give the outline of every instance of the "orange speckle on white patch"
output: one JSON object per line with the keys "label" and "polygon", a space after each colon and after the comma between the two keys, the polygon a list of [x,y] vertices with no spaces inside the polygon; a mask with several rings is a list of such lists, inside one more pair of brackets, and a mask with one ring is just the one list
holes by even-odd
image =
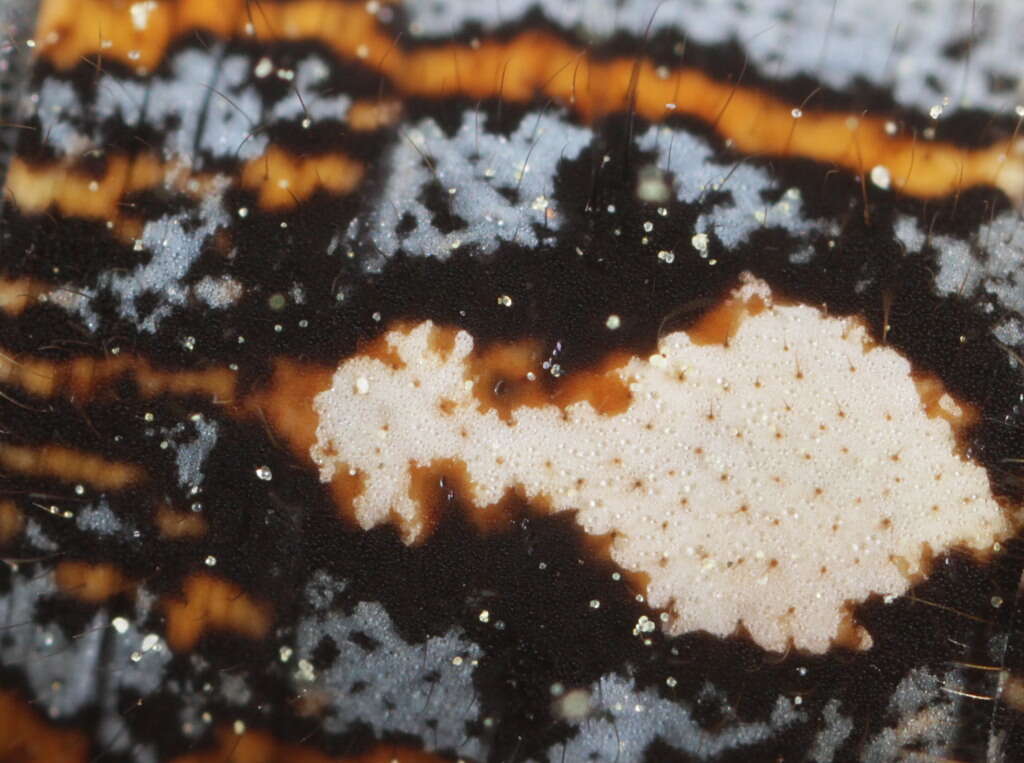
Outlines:
{"label": "orange speckle on white patch", "polygon": [[984,553],[1012,530],[993,494],[984,468],[959,456],[955,429],[964,423],[966,410],[934,381],[915,380],[909,362],[893,349],[873,343],[859,321],[829,317],[813,306],[775,303],[768,286],[748,276],[738,290],[694,328],[664,336],[655,354],[611,365],[594,383],[612,378],[630,393],[619,405],[601,410],[584,393],[500,410],[483,404],[468,380],[481,378],[472,336],[459,330],[445,353],[435,352],[437,329],[429,321],[384,337],[401,364],[359,354],[338,367],[331,387],[314,400],[319,422],[312,455],[325,482],[342,473],[357,473],[362,487],[350,506],[356,520],[367,529],[396,519],[410,544],[429,533],[432,512],[415,483],[432,464],[457,465],[457,487],[481,520],[513,489],[547,511],[576,510],[576,519],[588,534],[612,536],[608,552],[616,563],[647,580],[646,600],[669,615],[663,626],[672,634],[700,629],[723,637],[742,627],[765,649],[825,651],[835,642],[866,648],[871,637],[852,621],[849,606],[873,594],[900,595],[925,574],[932,555],[955,546]]}

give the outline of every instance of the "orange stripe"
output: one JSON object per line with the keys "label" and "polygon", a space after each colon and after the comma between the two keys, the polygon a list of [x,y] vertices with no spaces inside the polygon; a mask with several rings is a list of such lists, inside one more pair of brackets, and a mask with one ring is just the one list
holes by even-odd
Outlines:
{"label": "orange stripe", "polygon": [[[487,40],[473,46],[446,43],[405,52],[399,48],[362,4],[325,0],[248,4],[240,0],[211,3],[198,0],[160,1],[144,33],[133,28],[128,6],[101,0],[47,0],[39,25],[40,51],[56,66],[66,69],[92,53],[149,69],[157,64],[171,41],[191,29],[205,29],[224,37],[255,38],[262,41],[315,40],[330,46],[338,56],[378,70],[401,93],[412,96],[439,97],[460,95],[478,98],[498,96],[512,102],[525,102],[544,95],[576,111],[584,121],[626,109],[635,90],[635,111],[651,121],[661,121],[673,113],[695,117],[711,125],[739,151],[751,155],[803,157],[861,174],[878,165],[887,166],[897,191],[923,198],[943,197],[969,187],[990,185],[1002,189],[1012,200],[1024,200],[1024,160],[1008,139],[979,150],[886,133],[884,118],[850,113],[808,112],[794,119],[792,105],[752,88],[719,82],[697,69],[685,67],[660,73],[651,60],[623,57],[600,61],[548,32],[526,31],[508,40]],[[110,44],[100,49],[100,36]]]}

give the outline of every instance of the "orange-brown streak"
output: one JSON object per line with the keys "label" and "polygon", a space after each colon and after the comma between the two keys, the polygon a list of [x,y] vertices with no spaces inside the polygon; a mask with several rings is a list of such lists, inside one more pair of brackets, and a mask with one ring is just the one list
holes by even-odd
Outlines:
{"label": "orange-brown streak", "polygon": [[244,637],[259,639],[265,636],[271,626],[273,617],[271,608],[267,604],[255,600],[235,584],[205,573],[196,573],[185,580],[181,596],[174,596],[164,599],[164,606],[167,619],[166,636],[169,645],[176,651],[188,651],[196,645],[205,631],[210,630],[231,632]]}
{"label": "orange-brown streak", "polygon": [[226,368],[216,368],[181,371],[160,370],[144,359],[123,354],[100,358],[81,356],[63,361],[51,361],[32,356],[18,357],[0,350],[0,384],[10,385],[36,397],[47,399],[62,396],[75,403],[84,404],[101,395],[112,382],[128,376],[133,380],[141,396],[147,398],[169,395],[181,397],[198,396],[209,398],[218,403],[229,403],[234,400],[236,382],[234,373]]}
{"label": "orange-brown streak", "polygon": [[[219,182],[215,175],[190,173],[177,163],[162,163],[151,155],[143,154],[132,158],[116,154],[109,157],[105,170],[100,174],[90,174],[80,169],[73,158],[40,163],[30,163],[18,157],[12,160],[4,192],[23,214],[41,214],[54,210],[66,216],[114,222],[113,230],[122,240],[131,241],[141,230],[140,221],[122,201],[127,194],[162,187],[172,188],[197,198],[210,193]],[[337,194],[348,194],[358,186],[364,174],[364,165],[340,152],[298,157],[277,146],[271,146],[264,155],[248,161],[240,170],[240,186],[258,192],[258,205],[269,211],[284,211],[305,200],[318,189]]]}
{"label": "orange-brown streak", "polygon": [[14,501],[6,500],[0,500],[0,547],[5,546],[15,540],[20,534],[24,527],[24,516],[21,510]]}
{"label": "orange-brown streak", "polygon": [[[409,51],[399,49],[362,4],[327,0],[260,3],[258,13],[246,13],[244,0],[228,0],[216,4],[193,0],[160,3],[145,33],[133,29],[127,4],[103,0],[47,0],[37,31],[41,53],[61,69],[75,65],[82,57],[101,53],[105,57],[150,70],[158,63],[171,41],[192,29],[205,29],[224,37],[254,37],[259,40],[318,40],[331,47],[339,57],[377,69],[400,94],[425,97],[466,96],[473,98],[500,97],[513,102],[526,102],[542,94],[573,109],[586,121],[633,106],[639,115],[658,122],[674,112],[703,120],[745,154],[802,157],[860,173],[876,165],[886,165],[904,193],[924,198],[945,196],[967,187],[994,184],[1016,201],[1024,197],[1024,167],[1007,140],[982,149],[961,148],[947,143],[920,143],[914,135],[887,135],[884,118],[847,113],[804,111],[799,120],[791,114],[794,106],[750,87],[720,82],[695,68],[681,67],[660,76],[652,60],[623,57],[603,61],[545,31],[525,31],[507,40],[486,40],[475,46],[447,43]],[[587,80],[601,87],[576,87],[582,69]],[[98,29],[109,43],[100,51]]]}
{"label": "orange-brown streak", "polygon": [[64,593],[89,604],[98,604],[120,594],[134,590],[135,583],[129,579],[115,565],[108,563],[91,563],[76,561],[62,561],[56,566],[55,579],[58,586]]}
{"label": "orange-brown streak", "polygon": [[88,749],[88,743],[82,734],[76,731],[62,729],[50,724],[14,691],[0,691],[0,760],[15,763],[79,763],[85,760]]}
{"label": "orange-brown streak", "polygon": [[34,477],[49,477],[68,482],[77,482],[87,484],[101,491],[125,489],[144,480],[146,474],[142,468],[133,464],[111,461],[90,453],[56,445],[33,447],[0,445],[0,466],[10,473],[18,473]]}

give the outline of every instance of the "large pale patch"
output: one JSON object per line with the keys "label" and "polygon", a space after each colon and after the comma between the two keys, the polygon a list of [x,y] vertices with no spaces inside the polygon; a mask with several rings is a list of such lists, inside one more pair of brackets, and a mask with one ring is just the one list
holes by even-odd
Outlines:
{"label": "large pale patch", "polygon": [[[312,453],[324,481],[346,482],[355,518],[365,528],[397,520],[410,543],[426,535],[431,514],[422,486],[424,475],[458,471],[461,496],[482,519],[513,489],[545,511],[573,510],[586,533],[611,536],[609,551],[615,562],[644,580],[649,604],[665,610],[670,633],[700,630],[726,636],[742,625],[764,648],[823,651],[838,639],[864,648],[869,635],[850,624],[849,605],[873,594],[901,594],[926,572],[930,555],[956,546],[984,553],[1011,531],[982,467],[960,457],[955,435],[968,413],[933,380],[914,379],[909,362],[894,350],[871,342],[859,321],[829,317],[811,305],[774,304],[767,285],[750,278],[697,328],[665,336],[655,356],[620,358],[602,370],[547,390],[534,372],[521,373],[504,350],[473,353],[473,338],[466,332],[443,331],[429,322],[389,333],[373,350],[346,360],[314,404],[320,420]],[[496,404],[506,386],[514,405]],[[486,373],[490,361],[506,379]]]}

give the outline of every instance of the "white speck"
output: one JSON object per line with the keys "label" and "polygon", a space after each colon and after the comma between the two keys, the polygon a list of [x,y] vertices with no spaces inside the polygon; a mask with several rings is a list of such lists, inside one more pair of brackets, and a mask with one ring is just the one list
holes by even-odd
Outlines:
{"label": "white speck", "polygon": [[694,249],[699,252],[706,253],[708,249],[709,238],[707,234],[703,233],[697,233],[691,239],[691,243]]}
{"label": "white speck", "polygon": [[606,327],[610,330],[617,330],[621,325],[621,320],[619,316],[615,314],[608,315],[606,322]]}
{"label": "white speck", "polygon": [[357,394],[362,395],[368,394],[370,387],[368,379],[362,376],[357,378],[355,384],[355,390]]}
{"label": "white speck", "polygon": [[150,633],[145,636],[142,641],[140,647],[143,652],[151,651],[158,646],[160,639],[158,635],[153,633]]}
{"label": "white speck", "polygon": [[501,306],[507,307],[511,307],[513,303],[511,296],[505,294],[501,294],[497,299],[497,304]]}
{"label": "white speck", "polygon": [[256,477],[263,481],[271,481],[273,477],[271,469],[265,465],[262,465],[255,470]]}
{"label": "white speck", "polygon": [[111,622],[112,626],[117,633],[122,634],[126,633],[129,627],[129,621],[123,617],[115,617]]}
{"label": "white speck", "polygon": [[670,264],[674,261],[675,256],[673,252],[668,250],[662,250],[658,252],[658,259],[665,263]]}
{"label": "white speck", "polygon": [[130,7],[130,13],[133,27],[137,30],[145,30],[147,27],[150,13],[158,7],[156,0],[145,0],[147,1],[134,3]]}
{"label": "white speck", "polygon": [[490,619],[490,614],[488,610],[482,610],[478,617],[479,621],[483,623],[488,623]]}
{"label": "white speck", "polygon": [[236,720],[233,724],[233,730],[236,735],[242,735],[245,731],[246,727],[244,722],[241,720]]}
{"label": "white speck", "polygon": [[891,177],[889,169],[883,165],[877,165],[871,169],[870,178],[873,184],[882,189],[887,189],[890,187]]}
{"label": "white speck", "polygon": [[592,599],[589,603],[589,606],[593,609],[598,609],[600,606],[600,601],[596,599]]}
{"label": "white speck", "polygon": [[795,119],[801,118],[803,114],[801,109],[797,108],[793,108],[791,111],[791,116]]}
{"label": "white speck", "polygon": [[929,115],[933,120],[937,120],[942,114],[944,109],[942,105],[936,104],[929,109]]}
{"label": "white speck", "polygon": [[293,653],[292,648],[287,646],[281,646],[279,650],[279,656],[281,662],[285,663],[289,661]]}
{"label": "white speck", "polygon": [[273,62],[268,58],[263,56],[257,64],[254,70],[255,76],[260,79],[265,78],[271,74],[273,70]]}
{"label": "white speck", "polygon": [[204,561],[207,566],[211,567],[215,566],[217,562],[216,557],[212,555],[208,555]]}

